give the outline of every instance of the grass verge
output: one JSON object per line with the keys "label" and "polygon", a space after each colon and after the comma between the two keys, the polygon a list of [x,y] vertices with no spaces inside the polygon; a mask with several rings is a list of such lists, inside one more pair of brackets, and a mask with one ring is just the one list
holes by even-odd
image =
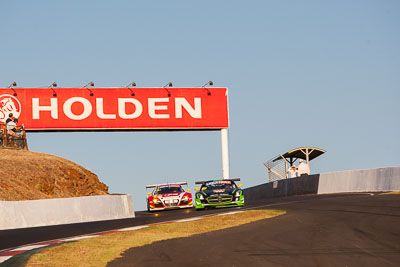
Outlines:
{"label": "grass verge", "polygon": [[160,224],[133,231],[114,233],[69,243],[42,250],[40,253],[32,255],[28,260],[26,266],[83,266],[106,266],[107,262],[120,257],[121,253],[132,247],[137,247],[149,244],[158,241],[176,238],[188,237],[197,234],[229,228],[256,221],[266,219],[285,214],[285,211],[277,210],[252,210],[234,214],[217,216],[212,216],[193,221],[168,224]]}
{"label": "grass verge", "polygon": [[396,194],[400,194],[400,191],[391,191],[393,192],[389,192],[381,193],[381,195],[385,195]]}

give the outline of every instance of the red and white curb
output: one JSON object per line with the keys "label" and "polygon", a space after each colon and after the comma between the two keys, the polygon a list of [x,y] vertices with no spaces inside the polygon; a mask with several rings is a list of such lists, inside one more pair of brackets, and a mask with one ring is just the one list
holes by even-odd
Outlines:
{"label": "red and white curb", "polygon": [[49,242],[44,242],[31,245],[30,245],[19,247],[18,248],[3,252],[0,252],[0,264],[16,255],[23,253],[27,251],[43,247],[62,242],[63,241],[51,241]]}
{"label": "red and white curb", "polygon": [[243,212],[243,210],[239,211],[229,212],[224,213],[207,215],[190,218],[170,221],[163,222],[131,227],[102,232],[69,238],[31,244],[19,247],[11,250],[0,252],[0,265],[12,257],[28,251],[56,244],[90,238],[107,234],[128,231],[132,231],[156,225],[165,224],[177,223],[182,222],[186,222],[198,220],[206,217],[224,215],[229,215],[237,213]]}

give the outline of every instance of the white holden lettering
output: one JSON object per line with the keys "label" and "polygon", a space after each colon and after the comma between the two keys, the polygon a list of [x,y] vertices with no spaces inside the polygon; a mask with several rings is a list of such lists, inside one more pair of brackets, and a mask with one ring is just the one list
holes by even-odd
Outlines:
{"label": "white holden lettering", "polygon": [[154,119],[167,119],[171,116],[168,114],[156,114],[156,111],[159,110],[167,110],[169,106],[165,105],[157,105],[155,104],[161,102],[166,103],[164,102],[168,103],[169,102],[169,98],[149,98],[148,101],[148,108],[149,116]]}
{"label": "white holden lettering", "polygon": [[96,98],[96,108],[97,116],[102,119],[116,119],[116,115],[114,114],[104,114],[104,111],[103,98]]}
{"label": "white holden lettering", "polygon": [[[198,97],[193,99],[193,107],[185,97],[178,97],[176,98],[148,98],[148,109],[147,111],[150,118],[155,119],[169,119],[171,115],[178,119],[182,119],[184,110],[187,114],[193,118],[198,119],[202,119],[202,111],[201,98]],[[117,106],[117,114],[111,113],[107,114],[104,113],[104,98],[96,98],[95,102],[96,114],[99,119],[103,119],[112,120],[117,119],[117,116],[122,119],[135,119],[139,117],[143,114],[143,104],[138,99],[132,98],[118,98]],[[66,117],[73,120],[83,120],[92,115],[93,107],[91,103],[88,99],[81,97],[73,97],[66,100],[62,105],[62,109]],[[42,112],[50,112],[51,118],[58,119],[58,98],[50,98],[50,105],[40,105],[40,98],[32,98],[32,118],[38,120]],[[76,114],[72,112],[72,107],[75,103],[79,103],[83,106],[83,110],[81,114]],[[168,110],[170,99],[174,100],[175,110],[175,115],[172,110]]]}
{"label": "white holden lettering", "polygon": [[[142,114],[143,108],[142,104],[136,99],[132,98],[119,98],[118,101],[118,115],[123,119],[133,119],[138,117]],[[131,114],[127,114],[126,111],[126,104],[128,103],[133,104],[135,107],[135,111]]]}
{"label": "white holden lettering", "polygon": [[[73,120],[81,120],[85,119],[91,115],[92,110],[92,106],[90,102],[90,101],[85,98],[79,97],[72,97],[65,102],[63,106],[63,110],[65,115],[69,118]],[[72,112],[72,105],[77,102],[81,103],[83,106],[83,110],[82,114],[77,115],[73,113]]]}
{"label": "white holden lettering", "polygon": [[50,111],[51,117],[54,119],[58,119],[58,107],[57,98],[51,98],[50,101],[50,106],[40,106],[39,103],[39,98],[32,98],[32,118],[35,119],[40,119],[40,111]]}
{"label": "white holden lettering", "polygon": [[175,97],[175,117],[177,118],[181,118],[183,117],[182,110],[183,108],[188,112],[191,117],[196,118],[202,118],[201,103],[201,98],[194,98],[194,109],[185,98],[181,97],[177,97],[176,99]]}

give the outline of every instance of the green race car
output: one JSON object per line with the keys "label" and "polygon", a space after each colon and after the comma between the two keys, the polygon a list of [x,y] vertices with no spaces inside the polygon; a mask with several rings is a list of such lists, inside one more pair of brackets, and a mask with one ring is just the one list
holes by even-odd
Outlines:
{"label": "green race car", "polygon": [[196,188],[197,192],[195,194],[195,207],[198,211],[207,207],[213,207],[217,208],[221,207],[244,206],[244,199],[243,190],[239,188],[243,185],[237,186],[234,181],[240,181],[239,177],[234,179],[226,179],[218,180],[200,181],[195,184],[201,184],[200,189]]}

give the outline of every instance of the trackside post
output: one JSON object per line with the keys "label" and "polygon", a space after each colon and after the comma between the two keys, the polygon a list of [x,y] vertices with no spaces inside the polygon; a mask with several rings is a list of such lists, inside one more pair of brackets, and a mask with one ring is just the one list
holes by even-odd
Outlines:
{"label": "trackside post", "polygon": [[227,128],[223,128],[222,130],[221,128],[221,138],[222,156],[222,163],[223,175],[223,179],[229,179],[230,175],[229,170],[229,158],[228,139],[228,130]]}

